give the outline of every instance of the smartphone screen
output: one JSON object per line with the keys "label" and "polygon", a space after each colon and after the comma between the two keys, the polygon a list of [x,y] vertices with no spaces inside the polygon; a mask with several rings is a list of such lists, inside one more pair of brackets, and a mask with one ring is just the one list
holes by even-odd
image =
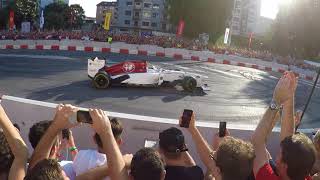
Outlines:
{"label": "smartphone screen", "polygon": [[157,144],[157,141],[151,140],[146,139],[144,145],[145,148],[156,148]]}
{"label": "smartphone screen", "polygon": [[226,133],[226,122],[220,122],[219,125],[219,137],[224,137]]}
{"label": "smartphone screen", "polygon": [[190,121],[193,113],[193,111],[188,109],[184,109],[183,115],[182,116],[182,120],[180,126],[181,127],[189,128]]}
{"label": "smartphone screen", "polygon": [[81,123],[85,123],[92,124],[92,119],[89,113],[89,111],[85,111],[79,110],[77,113],[77,122]]}
{"label": "smartphone screen", "polygon": [[62,138],[65,139],[69,140],[69,135],[70,137],[69,130],[67,129],[63,129],[62,132]]}

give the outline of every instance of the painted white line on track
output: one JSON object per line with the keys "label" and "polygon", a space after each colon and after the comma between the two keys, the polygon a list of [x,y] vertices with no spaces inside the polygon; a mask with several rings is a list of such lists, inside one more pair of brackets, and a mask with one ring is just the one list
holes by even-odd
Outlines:
{"label": "painted white line on track", "polygon": [[210,71],[219,73],[229,76],[233,77],[244,78],[243,76],[234,74],[232,73],[227,72],[211,68],[203,66],[201,66],[199,67]]}
{"label": "painted white line on track", "polygon": [[63,56],[56,56],[40,55],[23,55],[7,54],[0,54],[0,57],[10,57],[25,58],[30,58],[37,59],[35,58],[46,59],[51,59],[66,60],[72,60],[76,58],[65,57]]}
{"label": "painted white line on track", "polygon": [[184,67],[179,65],[175,65],[176,67],[181,69],[190,70],[192,68]]}
{"label": "painted white line on track", "polygon": [[[178,119],[162,118],[150,116],[145,116],[132,114],[120,113],[116,112],[106,111],[109,116],[122,118],[125,119],[130,119],[140,121],[145,121],[150,122],[161,123],[174,124],[174,125],[178,124]],[[57,104],[27,99],[16,97],[3,95],[1,98],[2,98],[2,101],[6,100],[29,104],[30,104],[52,108],[56,108]],[[231,129],[236,129],[253,131],[256,127],[257,126],[252,124],[238,123],[230,123],[232,122],[228,123],[228,128]],[[219,126],[219,122],[218,122],[197,121],[196,124],[197,126],[213,128],[218,128]],[[301,132],[308,133],[314,132],[314,129],[300,129],[299,131]],[[272,131],[279,132],[280,132],[280,128],[275,127]],[[86,108],[81,108],[82,111]]]}

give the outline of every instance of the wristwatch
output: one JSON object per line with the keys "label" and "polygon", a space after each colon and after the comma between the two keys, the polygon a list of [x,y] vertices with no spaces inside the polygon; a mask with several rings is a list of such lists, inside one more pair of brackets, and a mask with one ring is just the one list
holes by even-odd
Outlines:
{"label": "wristwatch", "polygon": [[273,98],[272,100],[269,107],[271,111],[272,109],[273,111],[276,110],[280,110],[281,106],[280,104],[279,106]]}

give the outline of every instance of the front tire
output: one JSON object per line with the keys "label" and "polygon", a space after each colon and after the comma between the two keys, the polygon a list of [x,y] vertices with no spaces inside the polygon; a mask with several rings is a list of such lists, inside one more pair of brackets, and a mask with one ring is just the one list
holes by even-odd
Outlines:
{"label": "front tire", "polygon": [[111,79],[109,75],[107,73],[103,72],[100,72],[96,74],[92,81],[93,81],[93,84],[95,88],[100,89],[104,89],[108,88],[111,84]]}
{"label": "front tire", "polygon": [[196,79],[195,79],[192,77],[188,76],[184,78],[182,84],[183,89],[186,91],[191,92],[195,91],[197,87],[197,83]]}

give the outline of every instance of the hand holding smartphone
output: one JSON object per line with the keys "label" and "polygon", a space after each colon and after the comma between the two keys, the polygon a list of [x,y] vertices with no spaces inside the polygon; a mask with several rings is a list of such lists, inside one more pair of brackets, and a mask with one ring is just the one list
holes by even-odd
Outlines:
{"label": "hand holding smartphone", "polygon": [[77,122],[80,123],[85,123],[92,124],[93,122],[91,117],[89,113],[89,111],[81,110],[80,109],[77,113]]}
{"label": "hand holding smartphone", "polygon": [[219,137],[224,137],[226,134],[226,122],[220,122],[219,125]]}
{"label": "hand holding smartphone", "polygon": [[189,123],[190,125],[191,118],[193,114],[193,111],[188,109],[184,109],[183,113],[181,118],[180,127],[189,128]]}

